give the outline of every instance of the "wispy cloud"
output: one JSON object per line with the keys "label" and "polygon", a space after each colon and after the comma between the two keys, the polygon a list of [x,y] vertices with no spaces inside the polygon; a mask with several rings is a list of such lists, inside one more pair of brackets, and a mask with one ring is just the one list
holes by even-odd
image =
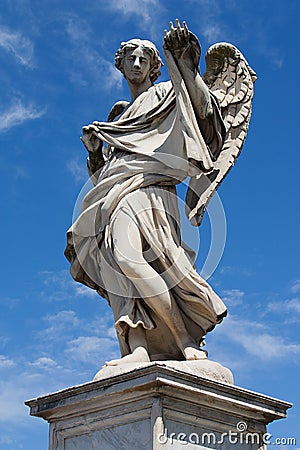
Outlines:
{"label": "wispy cloud", "polygon": [[[41,395],[45,394],[50,391],[55,391],[65,387],[72,383],[76,382],[76,378],[70,369],[56,365],[54,359],[51,364],[51,358],[44,357],[38,359],[32,363],[28,362],[24,359],[20,358],[16,366],[6,370],[0,380],[0,423],[12,425],[16,423],[28,426],[32,426],[32,418],[28,415],[29,410],[24,404],[25,400]],[[11,433],[10,438],[15,435]]]}
{"label": "wispy cloud", "polygon": [[238,276],[236,275],[242,276],[240,275],[248,277],[255,275],[255,271],[248,268],[239,267],[231,266],[224,266],[220,268],[220,271],[221,275],[231,275]]}
{"label": "wispy cloud", "polygon": [[52,359],[53,358],[47,357],[39,357],[39,358],[34,361],[34,362],[28,364],[30,365],[40,369],[47,370],[54,368],[57,368],[58,366],[57,362]]}
{"label": "wispy cloud", "polygon": [[[143,33],[141,37],[146,35],[152,39],[161,41],[163,37],[163,28],[167,27],[168,22],[162,22],[163,15],[166,10],[166,6],[163,1],[159,0],[111,0],[105,7],[118,14],[119,17],[122,13],[122,19],[125,21],[133,20],[135,23],[135,27]],[[172,20],[172,17],[168,18]]]}
{"label": "wispy cloud", "polygon": [[91,289],[84,285],[81,285],[78,283],[77,282],[78,286],[76,284],[75,289],[76,295],[80,296],[84,296],[91,297],[99,298],[99,295],[95,290]]}
{"label": "wispy cloud", "polygon": [[93,336],[81,336],[76,339],[72,340],[68,343],[68,347],[65,352],[69,356],[77,361],[82,362],[93,362],[98,361],[104,363],[106,359],[110,359],[118,357],[119,351],[118,353],[117,345],[116,341],[110,338],[101,337]]}
{"label": "wispy cloud", "polygon": [[223,32],[221,26],[218,24],[208,24],[203,28],[202,33],[205,38],[207,42],[211,43],[215,42],[219,39],[222,39],[222,34]]}
{"label": "wispy cloud", "polygon": [[266,325],[253,320],[242,320],[233,316],[229,316],[224,322],[216,331],[218,335],[229,341],[233,342],[239,346],[251,356],[256,358],[256,360],[273,361],[282,361],[300,355],[300,343],[296,342],[288,342],[281,336],[271,334],[267,326]]}
{"label": "wispy cloud", "polygon": [[154,16],[153,11],[155,9],[159,6],[159,0],[111,0],[107,6],[111,9],[119,12],[126,16],[134,15],[140,17],[144,22],[148,23],[152,20]]}
{"label": "wispy cloud", "polygon": [[[44,324],[36,333],[39,351],[42,353],[39,357],[45,357],[54,359],[51,354],[47,355],[43,354],[43,342],[47,342],[47,348],[49,352],[56,351],[59,346],[61,353],[66,352],[66,360],[63,362],[72,365],[69,359],[88,362],[96,364],[104,358],[109,359],[116,357],[118,347],[116,334],[113,325],[113,316],[111,312],[107,307],[106,302],[102,304],[103,307],[101,316],[97,311],[92,318],[84,314],[80,315],[74,309],[78,305],[74,303],[76,298],[81,301],[94,302],[95,306],[95,310],[99,311],[100,302],[103,302],[98,294],[94,291],[73,281],[67,271],[63,270],[56,273],[55,272],[45,271],[39,274],[42,278],[44,283],[45,289],[42,296],[48,299],[50,293],[57,299],[72,299],[73,309],[63,309],[55,313],[44,316],[42,322]],[[47,362],[43,359],[37,362]],[[62,360],[57,362],[62,365]],[[91,358],[94,354],[95,359]]]}
{"label": "wispy cloud", "polygon": [[[74,310],[62,310],[52,314],[49,314],[39,322],[40,330],[34,333],[35,339],[29,346],[23,346],[19,354],[12,356],[3,353],[0,357],[1,376],[0,381],[0,423],[13,425],[17,422],[26,426],[31,426],[33,420],[29,417],[28,409],[24,404],[25,400],[50,392],[54,392],[68,386],[84,382],[90,381],[96,372],[106,360],[119,357],[118,343],[112,325],[112,316],[106,318],[105,314],[100,317],[86,318],[78,317]],[[13,433],[7,433],[7,442],[14,437]]]}
{"label": "wispy cloud", "polygon": [[[280,40],[270,41],[270,31],[274,26],[278,27],[279,16],[282,16],[282,23],[284,23],[286,14],[283,7],[276,5],[269,11],[268,18],[261,17],[258,9],[254,21],[251,12],[251,2],[240,2],[232,1],[224,2],[220,0],[186,0],[190,7],[201,8],[201,15],[197,18],[198,28],[194,32],[199,33],[199,37],[204,37],[204,43],[210,45],[218,41],[226,41],[231,42],[242,49],[242,45],[248,41],[249,31],[251,29],[252,42],[257,52],[265,56],[275,69],[282,69],[285,59],[285,50],[281,47]],[[231,26],[228,26],[227,15],[231,17]]]}
{"label": "wispy cloud", "polygon": [[55,314],[49,315],[45,318],[48,322],[56,324],[56,326],[60,326],[68,324],[74,326],[78,325],[78,319],[75,312],[72,310],[62,310]]}
{"label": "wispy cloud", "polygon": [[72,45],[72,51],[69,50],[67,57],[72,59],[71,64],[76,63],[76,70],[71,70],[69,74],[71,81],[82,86],[88,86],[92,83],[94,87],[101,90],[110,91],[112,88],[117,89],[121,89],[122,85],[123,76],[115,67],[113,62],[105,59],[95,45],[94,36],[89,27],[88,23],[83,23],[83,19],[73,15],[65,18],[65,28]]}
{"label": "wispy cloud", "polygon": [[201,4],[201,15],[198,20],[199,24],[199,30],[202,36],[204,36],[206,43],[210,45],[220,39],[223,41],[225,39],[226,31],[224,27],[224,22],[221,18],[222,10],[225,8],[220,4],[219,0],[187,0],[191,5],[191,9],[196,2],[198,8]]}
{"label": "wispy cloud", "polygon": [[13,367],[15,366],[15,362],[12,360],[3,355],[0,355],[0,368],[4,368]]}
{"label": "wispy cloud", "polygon": [[297,293],[300,292],[300,279],[295,280],[292,284],[291,289],[292,294],[293,293]]}
{"label": "wispy cloud", "polygon": [[21,124],[29,120],[33,120],[42,117],[45,113],[45,109],[37,109],[34,105],[30,104],[26,105],[19,100],[15,100],[10,107],[0,113],[0,132],[4,132],[13,127]]}
{"label": "wispy cloud", "polygon": [[84,182],[88,179],[87,170],[84,164],[82,164],[82,161],[79,161],[79,158],[74,158],[67,162],[67,169],[72,175],[76,182]]}
{"label": "wispy cloud", "polygon": [[11,30],[2,26],[0,29],[0,48],[2,48],[13,55],[17,60],[21,64],[30,68],[35,68],[34,59],[34,47],[32,41],[28,38],[22,35],[22,33],[18,31]]}
{"label": "wispy cloud", "polygon": [[226,305],[231,306],[233,306],[238,305],[242,303],[242,300],[245,294],[246,293],[238,289],[233,289],[231,290],[226,290],[222,292],[222,299]]}
{"label": "wispy cloud", "polygon": [[38,277],[41,279],[45,289],[40,290],[40,296],[48,302],[60,302],[68,300],[72,300],[74,303],[74,298],[79,297],[83,297],[85,296],[90,298],[92,297],[99,298],[99,295],[93,290],[83,285],[74,281],[71,276],[68,270],[62,270],[57,272],[47,271],[42,271],[38,273]]}
{"label": "wispy cloud", "polygon": [[279,312],[280,314],[291,313],[295,313],[300,315],[300,298],[294,298],[292,299],[279,302],[271,302],[267,305],[268,311]]}
{"label": "wispy cloud", "polygon": [[74,310],[62,310],[55,314],[44,316],[43,320],[47,327],[39,331],[38,335],[39,339],[48,341],[48,345],[53,342],[56,342],[62,339],[66,341],[71,335],[72,337],[75,332],[77,326],[79,329],[79,320]]}
{"label": "wispy cloud", "polygon": [[[14,385],[9,377],[8,379],[0,381],[0,422],[12,422],[17,420],[22,423],[26,418],[26,409],[23,405],[24,400],[28,396],[30,396],[31,389],[24,385],[24,379],[22,380],[21,387],[14,378]],[[34,384],[33,382],[31,388],[34,388]]]}

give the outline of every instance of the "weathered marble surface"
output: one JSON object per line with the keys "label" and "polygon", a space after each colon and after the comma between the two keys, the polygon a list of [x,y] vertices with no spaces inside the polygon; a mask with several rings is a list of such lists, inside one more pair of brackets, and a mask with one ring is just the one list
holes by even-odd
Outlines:
{"label": "weathered marble surface", "polygon": [[89,173],[95,185],[83,200],[81,213],[67,233],[67,246],[65,254],[71,264],[71,273],[74,279],[90,287],[107,299],[113,311],[122,359],[106,363],[110,365],[161,360],[203,359],[206,355],[200,347],[206,334],[222,321],[226,314],[226,307],[218,295],[196,271],[193,252],[183,243],[180,234],[180,217],[175,186],[190,176],[189,188],[186,197],[187,215],[193,225],[199,225],[207,203],[234,163],[242,149],[250,120],[255,74],[239,50],[229,43],[214,44],[206,54],[206,73],[201,77],[199,67],[201,49],[198,39],[186,26],[176,21],[164,35],[163,51],[170,81],[155,83],[163,63],[155,44],[146,40],[134,39],[122,43],[115,57],[116,66],[124,75],[130,92],[131,102],[118,101],[113,107],[106,122],[96,121],[84,127],[82,140],[89,154]]}
{"label": "weathered marble surface", "polygon": [[[50,423],[50,435],[49,450],[131,450],[167,450],[186,448],[196,450],[207,448],[222,450],[229,449],[257,450],[263,448],[261,439],[266,430],[266,425],[274,420],[286,417],[286,411],[292,404],[234,386],[199,377],[157,364],[142,368],[106,379],[73,387],[26,402],[34,416],[43,418]],[[230,443],[227,433],[236,431],[239,422],[246,424],[247,432],[256,434],[261,441],[257,443]],[[210,443],[208,437],[205,433],[212,433]],[[198,435],[199,443],[194,441]],[[227,435],[222,439],[222,432]]]}
{"label": "weathered marble surface", "polygon": [[67,438],[64,443],[64,450],[94,450],[98,449],[111,450],[124,449],[129,448],[138,450],[151,448],[151,443],[152,439],[150,421],[145,420],[135,421],[128,424],[120,425],[115,427],[105,428],[79,436],[71,437]]}
{"label": "weathered marble surface", "polygon": [[233,375],[231,371],[218,363],[205,358],[204,360],[178,361],[170,360],[172,361],[159,361],[147,363],[129,363],[118,366],[106,366],[95,374],[94,381],[96,381],[112,377],[112,376],[121,375],[136,369],[146,368],[152,366],[161,366],[174,369],[178,371],[209,379],[227,384],[233,385],[234,383]]}

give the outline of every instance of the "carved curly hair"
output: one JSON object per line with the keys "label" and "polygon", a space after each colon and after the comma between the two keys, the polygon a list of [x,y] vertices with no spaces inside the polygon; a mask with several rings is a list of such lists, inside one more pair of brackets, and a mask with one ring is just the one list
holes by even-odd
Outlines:
{"label": "carved curly hair", "polygon": [[157,80],[161,73],[160,69],[163,65],[159,52],[156,47],[151,41],[145,40],[135,39],[131,39],[130,41],[122,42],[120,47],[115,55],[115,65],[118,70],[124,75],[123,62],[125,56],[128,50],[133,50],[138,47],[139,47],[144,51],[148,53],[150,57],[150,79],[152,83]]}

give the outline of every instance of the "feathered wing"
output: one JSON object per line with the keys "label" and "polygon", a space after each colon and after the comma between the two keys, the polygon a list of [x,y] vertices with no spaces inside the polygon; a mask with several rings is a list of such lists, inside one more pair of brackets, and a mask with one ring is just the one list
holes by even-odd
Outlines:
{"label": "feathered wing", "polygon": [[235,46],[227,43],[218,43],[209,48],[206,55],[206,71],[203,76],[204,81],[218,101],[226,129],[226,134],[224,143],[220,154],[215,162],[213,171],[208,174],[203,174],[191,177],[186,198],[187,214],[192,224],[196,226],[200,225],[208,202],[235,162],[241,151],[246,137],[251,115],[253,92],[254,94],[254,83],[256,79],[256,74],[251,68],[242,54]]}

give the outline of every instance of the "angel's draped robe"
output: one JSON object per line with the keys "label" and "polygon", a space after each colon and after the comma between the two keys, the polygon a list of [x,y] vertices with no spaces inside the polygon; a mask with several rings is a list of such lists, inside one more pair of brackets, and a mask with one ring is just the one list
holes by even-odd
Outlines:
{"label": "angel's draped robe", "polygon": [[138,96],[115,122],[99,124],[99,138],[107,143],[111,151],[109,158],[95,182],[95,187],[84,197],[81,214],[67,233],[67,247],[65,253],[71,264],[71,273],[74,279],[96,290],[107,299],[112,309],[122,356],[130,353],[128,342],[129,329],[141,325],[145,329],[150,360],[182,359],[182,355],[163,317],[158,317],[146,304],[139,294],[134,283],[125,276],[118,264],[114,250],[112,227],[120,214],[126,214],[137,224],[144,250],[144,258],[160,275],[168,285],[170,294],[176,301],[189,334],[198,344],[202,342],[204,335],[226,316],[226,308],[222,301],[207,283],[195,270],[193,252],[182,242],[180,234],[180,219],[175,186],[189,175],[194,176],[204,171],[208,173],[213,169],[213,162],[218,156],[222,148],[223,123],[217,104],[212,96],[214,113],[207,119],[197,121],[187,89],[171,54],[167,52],[166,58],[171,81],[156,84]]}

